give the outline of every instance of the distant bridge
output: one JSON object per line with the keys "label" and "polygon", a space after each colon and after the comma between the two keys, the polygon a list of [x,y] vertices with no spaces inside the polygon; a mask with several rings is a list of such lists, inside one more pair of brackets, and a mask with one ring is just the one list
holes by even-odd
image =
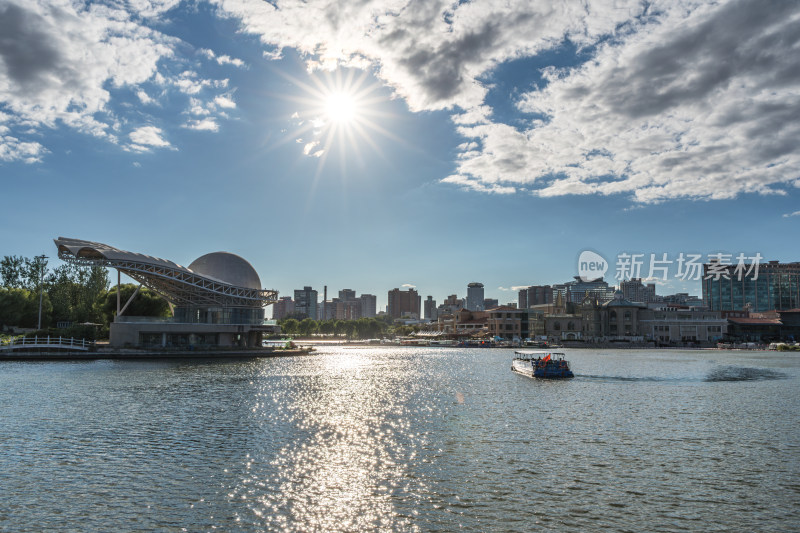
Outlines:
{"label": "distant bridge", "polygon": [[94,345],[94,341],[83,339],[50,336],[44,337],[36,336],[32,338],[20,337],[14,337],[8,340],[4,341],[0,344],[0,351],[21,350],[44,350],[51,349],[75,351],[87,351]]}

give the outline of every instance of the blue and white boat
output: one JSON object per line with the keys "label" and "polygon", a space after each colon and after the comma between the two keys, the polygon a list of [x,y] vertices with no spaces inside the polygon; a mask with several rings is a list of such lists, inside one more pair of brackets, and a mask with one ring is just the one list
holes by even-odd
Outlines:
{"label": "blue and white boat", "polygon": [[546,351],[522,350],[517,350],[512,363],[512,370],[530,377],[549,379],[562,379],[575,377],[568,362],[565,358],[565,354],[560,352]]}

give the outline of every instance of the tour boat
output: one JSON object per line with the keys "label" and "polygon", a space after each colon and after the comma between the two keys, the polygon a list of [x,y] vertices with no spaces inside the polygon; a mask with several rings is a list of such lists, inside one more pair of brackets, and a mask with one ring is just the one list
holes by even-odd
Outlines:
{"label": "tour boat", "polygon": [[532,377],[548,379],[556,379],[571,378],[575,376],[571,370],[569,362],[564,358],[565,354],[560,352],[523,350],[515,351],[515,356],[512,362],[512,370],[519,373]]}

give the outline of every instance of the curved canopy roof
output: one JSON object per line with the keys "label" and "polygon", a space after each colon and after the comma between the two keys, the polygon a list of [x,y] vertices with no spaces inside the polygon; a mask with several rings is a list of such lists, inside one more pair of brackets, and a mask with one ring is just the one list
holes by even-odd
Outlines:
{"label": "curved canopy roof", "polygon": [[[251,275],[247,280],[246,286],[222,280],[205,273],[200,273],[171,261],[147,255],[121,250],[103,243],[60,237],[54,241],[58,249],[59,259],[83,265],[100,266],[117,269],[143,285],[157,292],[173,304],[180,306],[260,307],[277,302],[278,291],[262,289],[255,284]],[[253,269],[254,279],[259,280]],[[246,260],[236,257],[248,265]],[[236,281],[242,282],[240,276]]]}

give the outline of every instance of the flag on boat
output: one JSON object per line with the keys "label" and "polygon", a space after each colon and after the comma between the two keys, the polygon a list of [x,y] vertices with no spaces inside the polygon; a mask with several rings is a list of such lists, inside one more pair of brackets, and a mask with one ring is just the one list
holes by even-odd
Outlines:
{"label": "flag on boat", "polygon": [[546,362],[550,360],[552,355],[548,354],[543,358],[543,362]]}

